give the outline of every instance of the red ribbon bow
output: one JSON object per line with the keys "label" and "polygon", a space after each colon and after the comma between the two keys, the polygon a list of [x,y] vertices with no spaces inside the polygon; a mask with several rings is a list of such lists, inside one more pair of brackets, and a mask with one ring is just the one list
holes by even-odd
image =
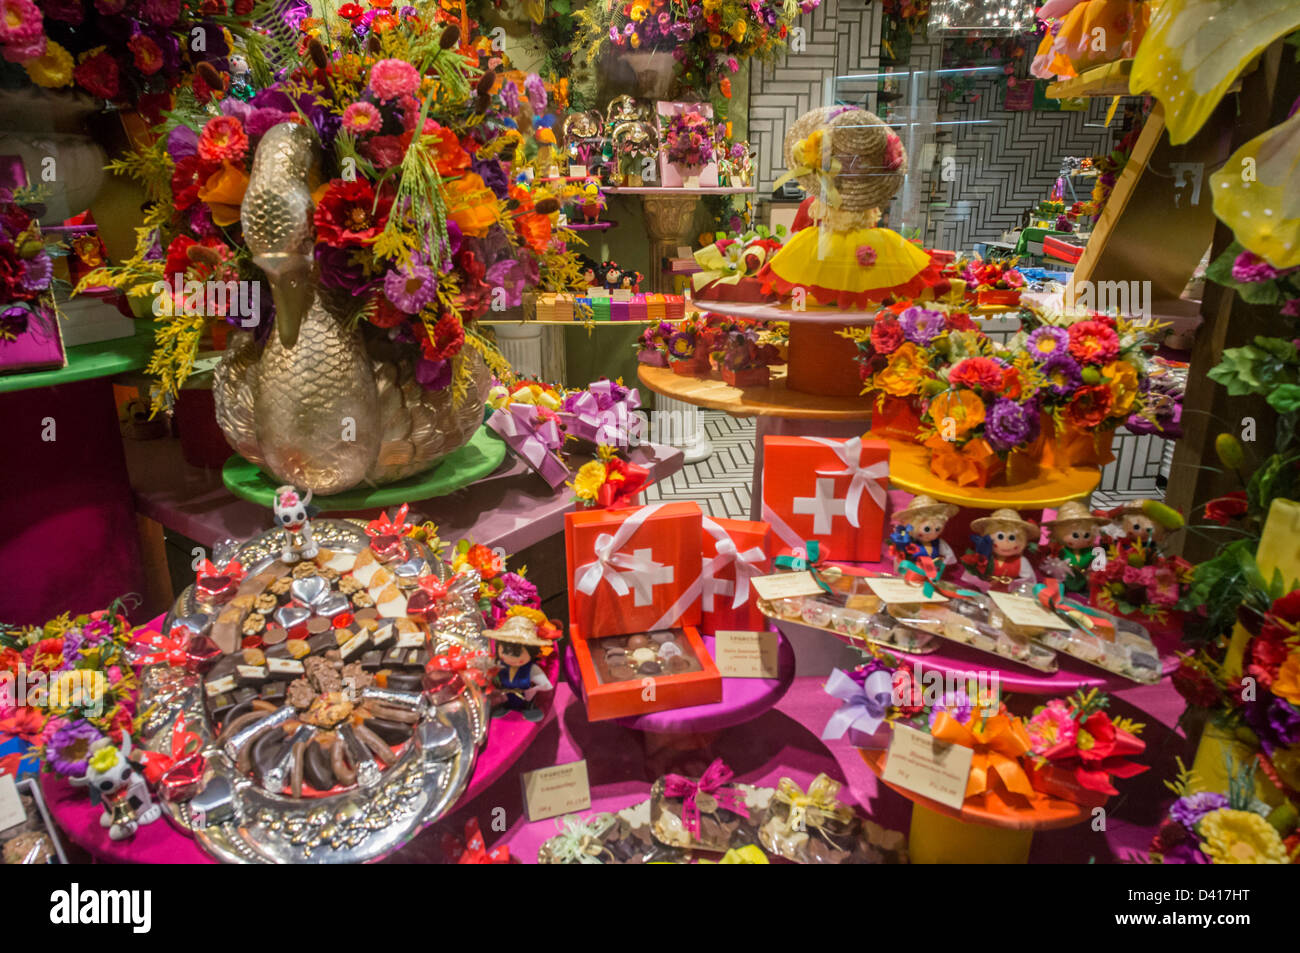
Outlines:
{"label": "red ribbon bow", "polygon": [[615,457],[607,461],[607,476],[605,481],[597,491],[596,504],[602,508],[613,508],[629,504],[644,487],[649,479],[649,470],[645,467],[627,462]]}
{"label": "red ribbon bow", "polygon": [[446,653],[433,657],[426,665],[426,672],[447,672],[461,675],[472,680],[481,687],[486,686],[488,679],[486,665],[492,657],[485,651],[468,651],[457,645],[452,645]]}
{"label": "red ribbon bow", "polygon": [[1061,583],[1059,579],[1048,577],[1038,589],[1037,594],[1038,601],[1047,610],[1054,611],[1059,607],[1061,596]]}
{"label": "red ribbon bow", "polygon": [[510,854],[508,846],[503,845],[493,848],[490,852],[486,848],[477,818],[471,818],[466,822],[464,847],[459,853],[457,864],[509,864]]}
{"label": "red ribbon bow", "polygon": [[911,584],[920,585],[928,581],[936,584],[939,580],[939,569],[932,557],[923,556],[911,562],[921,571],[919,572],[914,569],[906,569],[904,579]]}
{"label": "red ribbon bow", "polygon": [[197,577],[226,575],[237,582],[245,578],[246,572],[238,560],[232,560],[219,569],[210,559],[204,559],[198,568],[196,573]]}
{"label": "red ribbon bow", "polygon": [[406,517],[409,512],[409,504],[404,503],[399,508],[395,518],[391,519],[386,512],[382,512],[378,518],[369,522],[366,528],[367,534],[373,537],[386,535],[403,536],[411,527],[406,521]]}
{"label": "red ribbon bow", "polygon": [[176,667],[184,667],[187,661],[187,650],[191,634],[189,630],[182,626],[174,626],[167,635],[157,631],[139,644],[154,650],[137,661],[142,665],[151,665],[163,662]]}
{"label": "red ribbon bow", "polygon": [[674,774],[667,774],[664,779],[664,796],[683,799],[683,821],[687,830],[698,839],[701,827],[701,818],[697,800],[700,793],[710,794],[720,807],[747,818],[749,814],[741,794],[737,789],[724,787],[734,776],[734,772],[718,757],[706,770],[698,781]]}
{"label": "red ribbon bow", "polygon": [[175,769],[196,758],[200,764],[203,760],[199,752],[202,747],[202,740],[197,733],[187,728],[184,718],[178,718],[173,727],[170,745],[170,755],[159,752],[145,751],[140,754],[143,774],[148,782],[156,786],[162,784],[165,777]]}

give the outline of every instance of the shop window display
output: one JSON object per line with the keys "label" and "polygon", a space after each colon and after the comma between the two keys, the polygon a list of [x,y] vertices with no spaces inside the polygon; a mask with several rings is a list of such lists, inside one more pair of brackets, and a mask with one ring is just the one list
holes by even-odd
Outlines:
{"label": "shop window display", "polygon": [[[0,573],[33,582],[0,590],[0,834],[6,863],[286,864],[367,862],[523,864],[1300,863],[1300,562],[1296,561],[1299,262],[1291,175],[1295,158],[1295,6],[1258,0],[1253,20],[1232,3],[883,4],[654,0],[133,4],[0,3],[0,402],[16,442],[0,499]],[[814,39],[851,15],[867,26],[849,64]],[[800,109],[769,110],[762,98],[816,74]],[[1211,18],[1237,40],[1213,51],[1186,39]],[[712,448],[682,441],[681,408],[710,423]],[[1158,447],[1154,474],[1133,457],[1138,440]]]}

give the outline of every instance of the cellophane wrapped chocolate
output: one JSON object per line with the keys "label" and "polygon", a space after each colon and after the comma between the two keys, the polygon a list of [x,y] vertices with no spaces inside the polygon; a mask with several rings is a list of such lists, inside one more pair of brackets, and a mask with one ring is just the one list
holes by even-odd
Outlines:
{"label": "cellophane wrapped chocolate", "polygon": [[713,762],[699,779],[669,773],[652,785],[650,815],[652,835],[665,846],[723,852],[732,847],[742,847],[757,840],[752,818],[757,814],[747,801],[754,791],[751,786],[732,783],[733,774],[719,758]]}
{"label": "cellophane wrapped chocolate", "polygon": [[566,818],[557,822],[558,834],[545,842],[539,850],[538,864],[639,864],[659,862],[686,863],[690,858],[689,851],[664,845],[655,841],[650,832],[650,799],[615,813],[602,812],[583,818]]}
{"label": "cellophane wrapped chocolate", "polygon": [[811,596],[797,596],[773,601],[757,600],[758,610],[769,618],[789,620],[839,634],[850,640],[857,639],[896,646],[908,652],[933,652],[937,646],[934,637],[929,633],[907,627],[884,611],[882,600],[872,592],[865,578],[836,571],[838,567],[830,567],[819,575],[830,587],[830,591]]}
{"label": "cellophane wrapped chocolate", "polygon": [[19,797],[26,814],[25,821],[0,831],[0,851],[5,865],[42,864],[61,863],[50,836],[43,828],[42,817],[33,797],[27,793],[20,790]]}
{"label": "cellophane wrapped chocolate", "polygon": [[798,863],[815,864],[890,863],[906,862],[905,839],[901,833],[889,831],[859,817],[851,806],[841,803],[837,797],[841,785],[825,774],[819,774],[804,792],[791,778],[782,778],[759,822],[759,841],[768,852]]}

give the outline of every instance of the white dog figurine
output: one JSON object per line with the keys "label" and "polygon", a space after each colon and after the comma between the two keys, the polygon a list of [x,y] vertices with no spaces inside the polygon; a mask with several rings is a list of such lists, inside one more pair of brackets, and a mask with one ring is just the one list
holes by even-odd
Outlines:
{"label": "white dog figurine", "polygon": [[301,496],[295,487],[286,485],[276,489],[273,507],[276,521],[284,531],[284,542],[281,558],[284,563],[296,563],[300,558],[312,559],[319,553],[319,545],[314,541],[311,531],[309,506],[313,491],[308,490],[305,497]]}
{"label": "white dog figurine", "polygon": [[70,779],[74,785],[90,787],[104,803],[104,811],[100,818],[101,826],[108,828],[111,840],[119,841],[133,836],[140,825],[148,825],[161,817],[161,808],[152,801],[145,779],[128,759],[132,748],[130,736],[124,732],[122,748],[116,748],[108,737],[95,741],[91,747],[85,776]]}

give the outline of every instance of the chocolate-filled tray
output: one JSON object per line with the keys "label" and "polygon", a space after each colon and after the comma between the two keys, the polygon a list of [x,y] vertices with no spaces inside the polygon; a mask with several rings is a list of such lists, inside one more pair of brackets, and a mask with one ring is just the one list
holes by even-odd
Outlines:
{"label": "chocolate-filled tray", "polygon": [[353,521],[322,519],[311,523],[320,554],[288,564],[281,559],[282,531],[273,529],[235,548],[226,566],[238,561],[242,572],[210,575],[182,592],[165,621],[163,632],[188,634],[192,664],[196,645],[211,657],[182,669],[163,662],[146,666],[142,673],[141,706],[147,748],[168,754],[178,719],[200,736],[206,768],[199,792],[187,800],[161,799],[170,820],[217,858],[229,862],[329,863],[374,861],[396,849],[451,808],[469,781],[476,753],[486,736],[487,704],[473,680],[425,673],[427,661],[455,647],[472,652],[488,648],[476,599],[478,574],[465,572],[448,585],[452,571],[417,540],[402,540],[402,552],[372,550],[369,536]]}

